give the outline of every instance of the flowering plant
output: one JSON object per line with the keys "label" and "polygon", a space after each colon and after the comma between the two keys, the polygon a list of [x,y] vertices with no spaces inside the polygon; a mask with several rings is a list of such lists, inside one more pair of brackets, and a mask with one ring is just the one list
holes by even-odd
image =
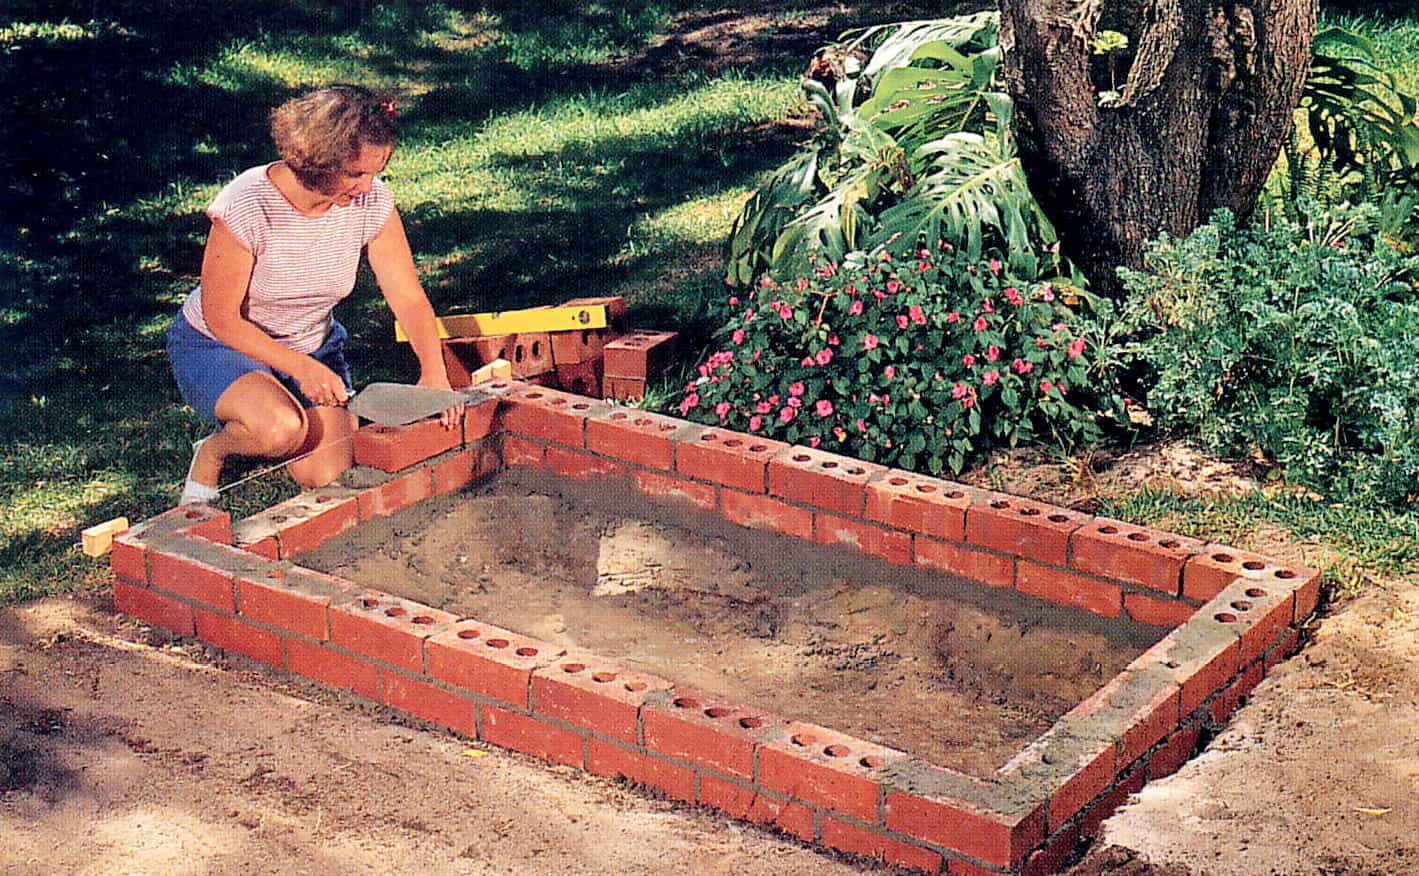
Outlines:
{"label": "flowering plant", "polygon": [[697,378],[685,386],[679,405],[681,415],[703,422],[916,470],[959,472],[971,457],[990,446],[1049,437],[1065,446],[1097,439],[1096,402],[1087,383],[1093,352],[1078,330],[1086,293],[1044,282],[1018,283],[997,259],[973,261],[943,241],[934,248],[851,257],[842,264],[812,260],[805,274],[780,281],[765,275],[752,290],[726,298],[724,325],[714,334],[717,350],[699,365]]}

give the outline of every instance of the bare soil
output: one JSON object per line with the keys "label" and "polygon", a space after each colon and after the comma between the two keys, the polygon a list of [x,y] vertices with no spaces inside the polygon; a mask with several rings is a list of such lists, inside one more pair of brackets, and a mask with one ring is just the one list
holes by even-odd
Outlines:
{"label": "bare soil", "polygon": [[571,649],[582,650],[798,720],[816,723],[985,777],[1163,635],[1161,629],[1105,619],[1008,592],[891,565],[858,554],[729,524],[708,511],[649,502],[626,483],[605,480],[589,485],[515,470],[467,494],[443,497],[360,527],[297,559],[304,565]]}

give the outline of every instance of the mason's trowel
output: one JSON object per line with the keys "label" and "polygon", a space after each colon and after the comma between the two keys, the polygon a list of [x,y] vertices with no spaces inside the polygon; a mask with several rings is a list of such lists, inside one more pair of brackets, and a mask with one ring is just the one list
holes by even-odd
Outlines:
{"label": "mason's trowel", "polygon": [[449,408],[481,402],[491,396],[475,388],[464,391],[445,390],[406,384],[377,382],[370,384],[349,399],[346,408],[360,418],[383,426],[401,426],[434,416]]}

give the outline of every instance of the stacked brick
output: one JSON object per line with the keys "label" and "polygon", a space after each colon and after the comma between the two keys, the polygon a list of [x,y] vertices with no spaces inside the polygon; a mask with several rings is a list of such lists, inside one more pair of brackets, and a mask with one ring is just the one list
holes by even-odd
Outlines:
{"label": "stacked brick", "polygon": [[[223,514],[200,507],[169,511],[117,537],[112,557],[116,606],[146,621],[389,705],[467,736],[603,775],[621,777],[823,845],[930,873],[1009,874],[1054,872],[1129,794],[1182,765],[1206,728],[1223,721],[1272,666],[1293,651],[1319,596],[1316,572],[1223,547],[816,451],[622,408],[597,400],[515,381],[490,385],[495,397],[467,414],[462,432],[445,433],[434,423],[361,430],[356,462],[387,471],[387,480],[363,490],[327,488],[304,494],[234,525]],[[491,475],[503,466],[537,468],[571,478],[626,477],[650,499],[687,502],[743,525],[864,552],[889,563],[927,567],[1110,617],[1173,628],[1164,638],[990,777],[968,776],[895,751],[474,620],[462,618],[294,565],[290,557],[354,525]]]}

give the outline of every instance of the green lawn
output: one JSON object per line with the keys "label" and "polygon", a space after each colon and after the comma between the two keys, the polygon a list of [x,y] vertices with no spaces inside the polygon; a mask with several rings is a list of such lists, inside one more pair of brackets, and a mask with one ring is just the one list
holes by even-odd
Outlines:
{"label": "green lawn", "polygon": [[[573,4],[540,0],[424,4],[250,0],[173,4],[119,0],[106,4],[16,0],[0,18],[0,125],[11,141],[0,155],[0,337],[11,365],[0,384],[0,604],[82,586],[98,566],[77,550],[78,529],[120,514],[139,520],[170,506],[202,424],[183,408],[167,371],[161,331],[195,280],[207,225],[201,210],[226,178],[272,156],[263,122],[269,108],[304,87],[340,79],[382,85],[398,93],[404,140],[386,174],[406,219],[426,287],[439,312],[527,306],[587,293],[627,294],[637,324],[704,333],[702,300],[718,289],[719,248],[739,203],[762,173],[786,158],[803,129],[774,123],[803,112],[795,84],[813,46],[852,25],[944,13],[942,3],[864,3],[753,12],[778,21],[793,38],[749,37],[723,60],[712,42],[693,42],[697,28],[720,20],[688,1]],[[392,341],[392,322],[367,276],[339,314],[350,327],[357,382],[413,378],[411,358]],[[1346,19],[1376,39],[1409,82],[1419,81],[1419,18]],[[259,506],[288,488],[276,478],[261,478],[233,493],[233,510]]]}

